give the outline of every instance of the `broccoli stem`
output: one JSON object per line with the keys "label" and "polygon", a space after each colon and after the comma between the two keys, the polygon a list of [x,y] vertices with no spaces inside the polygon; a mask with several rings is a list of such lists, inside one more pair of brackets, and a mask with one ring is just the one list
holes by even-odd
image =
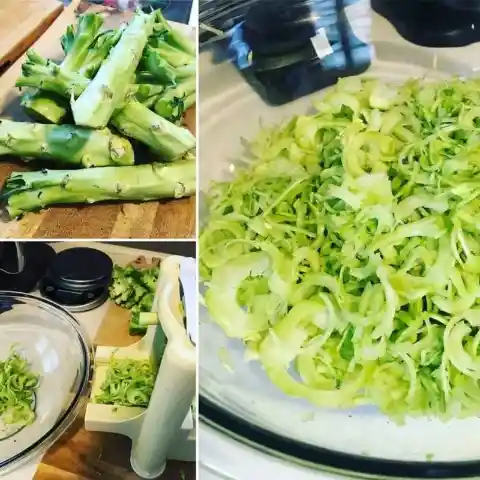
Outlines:
{"label": "broccoli stem", "polygon": [[132,165],[134,161],[134,156],[132,147],[128,140],[113,134],[108,129],[100,130],[92,130],[69,125],[47,125],[12,121],[3,118],[0,122],[0,155],[14,155],[31,159],[41,159],[52,160],[61,165],[80,167],[86,167],[117,165]]}
{"label": "broccoli stem", "polygon": [[12,218],[20,216],[26,212],[38,210],[52,204],[91,203],[108,200],[139,201],[145,201],[166,198],[179,198],[194,195],[196,187],[196,163],[194,157],[190,156],[185,159],[172,164],[151,164],[121,167],[110,167],[69,171],[51,170],[45,170],[38,172],[23,172],[12,173],[7,179],[2,193],[7,202],[6,209]]}
{"label": "broccoli stem", "polygon": [[[77,71],[85,62],[89,52],[90,47],[103,24],[103,18],[96,14],[88,13],[81,16],[78,21],[76,29],[71,24],[67,29],[61,40],[62,47],[66,55],[61,65],[65,71]],[[35,91],[25,95],[22,101],[22,105],[25,109],[28,115],[34,120],[44,123],[48,123],[61,124],[69,112],[69,104],[65,100],[50,95],[40,91]]]}
{"label": "broccoli stem", "polygon": [[60,124],[64,121],[68,113],[69,109],[68,101],[64,98],[49,92],[35,91],[37,92],[24,94],[21,100],[21,104],[30,118],[37,122],[42,123]]}
{"label": "broccoli stem", "polygon": [[139,11],[122,34],[120,39],[85,90],[72,104],[72,110],[74,118],[76,124],[96,128],[105,127],[116,109],[120,107],[124,100],[131,79],[139,63],[143,50],[152,31],[155,18],[153,14],[145,14]]}
{"label": "broccoli stem", "polygon": [[[154,108],[155,112],[161,116],[173,122],[181,119],[185,110],[195,102],[196,83],[195,78],[193,78],[174,87],[171,87],[165,91],[155,103]],[[188,98],[188,105],[185,103]],[[188,97],[194,97],[189,99]]]}
{"label": "broccoli stem", "polygon": [[143,327],[151,325],[157,325],[161,322],[159,322],[158,314],[155,312],[140,312],[138,316],[138,325]]}
{"label": "broccoli stem", "polygon": [[186,152],[193,149],[196,144],[196,138],[185,128],[179,127],[153,112],[143,105],[136,101],[128,101],[120,111],[113,116],[111,122],[114,127],[123,134],[129,137],[134,138],[149,146],[152,150],[163,158],[167,160],[175,159],[180,157]]}
{"label": "broccoli stem", "polygon": [[[111,124],[125,135],[145,143],[151,149],[166,160],[173,160],[182,156],[196,146],[196,139],[186,128],[180,127],[166,120],[140,103],[130,99],[124,103],[122,108],[116,111],[111,119]],[[78,75],[64,74],[61,68],[48,62],[33,52],[31,56],[35,66],[36,74],[28,77],[20,77],[17,81],[17,85],[25,85],[28,81],[31,86],[36,86],[69,98],[70,92],[74,94],[85,87],[89,80]],[[127,99],[135,95],[137,87],[128,85]]]}
{"label": "broccoli stem", "polygon": [[195,77],[196,73],[196,65],[194,61],[192,61],[188,64],[177,67],[171,65],[164,59],[159,51],[147,45],[144,51],[142,61],[142,67],[158,81],[164,84],[174,84],[188,78]]}
{"label": "broccoli stem", "polygon": [[171,27],[171,26],[165,18],[162,13],[160,9],[159,9],[154,12],[155,18],[156,23],[154,29],[156,33],[164,34],[166,38],[168,43],[177,48],[192,56],[196,56],[196,45],[194,41],[190,38],[178,30]]}
{"label": "broccoli stem", "polygon": [[194,60],[194,57],[174,47],[169,44],[162,38],[157,38],[150,41],[150,48],[158,53],[159,57],[160,57],[167,61],[171,66],[176,67],[181,67],[186,65],[190,65]]}
{"label": "broccoli stem", "polygon": [[87,56],[90,47],[101,28],[103,24],[103,18],[99,15],[92,13],[87,13],[79,17],[76,29],[71,26],[67,31],[61,41],[66,56],[61,65],[67,70],[72,71],[77,71],[83,64]]}

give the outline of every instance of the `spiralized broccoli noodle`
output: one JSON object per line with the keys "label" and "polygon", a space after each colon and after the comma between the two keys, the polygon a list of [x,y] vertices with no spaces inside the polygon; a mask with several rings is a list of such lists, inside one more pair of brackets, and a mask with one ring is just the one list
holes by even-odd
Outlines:
{"label": "spiralized broccoli noodle", "polygon": [[407,416],[426,415],[447,418],[480,414],[480,234],[480,80],[453,79],[431,82],[415,78],[399,86],[372,79],[349,78],[340,82],[315,104],[315,114],[297,116],[283,124],[262,130],[251,144],[249,165],[236,170],[233,180],[212,185],[209,195],[209,215],[200,238],[201,272],[206,285],[205,303],[213,320],[231,337],[244,340],[248,357],[259,360],[271,381],[288,395],[304,398],[319,406],[345,408],[370,403],[400,422]]}

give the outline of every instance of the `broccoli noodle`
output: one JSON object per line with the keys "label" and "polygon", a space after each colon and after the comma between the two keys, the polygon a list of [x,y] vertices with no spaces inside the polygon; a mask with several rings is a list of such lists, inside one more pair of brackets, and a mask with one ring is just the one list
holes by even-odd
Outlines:
{"label": "broccoli noodle", "polygon": [[7,359],[0,361],[0,419],[3,424],[8,425],[26,426],[34,422],[36,417],[34,409],[35,403],[35,393],[39,383],[39,376],[31,372],[29,366],[28,362],[12,349]]}
{"label": "broccoli noodle", "polygon": [[248,357],[259,360],[271,381],[288,395],[304,398],[318,406],[346,408],[371,403],[396,420],[403,421],[406,416],[466,417],[480,414],[480,233],[480,80],[453,79],[431,82],[414,78],[401,85],[386,84],[375,79],[348,78],[340,82],[315,104],[315,114],[296,116],[284,124],[262,130],[250,146],[251,159],[245,168],[237,169],[233,181],[213,184],[209,193],[209,215],[200,238],[201,272],[207,287],[205,301],[212,319],[231,337],[244,340]]}
{"label": "broccoli noodle", "polygon": [[117,359],[112,356],[105,380],[101,386],[101,392],[95,396],[95,403],[116,405],[120,406],[147,407],[153,391],[156,373],[148,361],[140,361],[128,359]]}

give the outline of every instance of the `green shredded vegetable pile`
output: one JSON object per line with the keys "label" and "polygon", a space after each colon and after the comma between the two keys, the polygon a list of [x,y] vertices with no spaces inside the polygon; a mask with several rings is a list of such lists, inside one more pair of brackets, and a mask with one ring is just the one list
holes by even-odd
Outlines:
{"label": "green shredded vegetable pile", "polygon": [[205,302],[211,316],[229,336],[244,340],[248,358],[259,360],[271,381],[288,395],[304,398],[318,406],[344,408],[364,404],[375,405],[400,423],[407,416],[427,415],[444,418],[480,415],[480,79],[453,79],[431,82],[415,78],[398,87],[372,79],[348,78],[340,82],[315,104],[316,114],[296,116],[284,124],[263,130],[251,144],[247,168],[237,169],[233,181],[212,185],[209,197],[209,215],[200,238],[201,271],[206,287]]}
{"label": "green shredded vegetable pile", "polygon": [[141,407],[147,407],[154,388],[156,373],[150,362],[112,357],[110,361],[105,380],[101,386],[101,393],[97,394],[94,399],[95,403],[114,405],[118,406]]}
{"label": "green shredded vegetable pile", "polygon": [[32,424],[35,420],[35,396],[39,381],[39,376],[31,372],[30,367],[28,362],[12,349],[7,359],[0,361],[0,419],[3,424],[8,425],[26,426]]}

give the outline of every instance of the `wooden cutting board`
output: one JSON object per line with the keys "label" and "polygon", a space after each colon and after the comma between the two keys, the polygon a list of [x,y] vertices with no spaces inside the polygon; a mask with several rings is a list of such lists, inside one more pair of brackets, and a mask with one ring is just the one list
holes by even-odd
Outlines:
{"label": "wooden cutting board", "polygon": [[[93,205],[69,206],[55,206],[38,213],[29,213],[19,220],[10,220],[6,218],[0,218],[0,238],[162,238],[194,238],[196,231],[196,201],[194,197],[185,199],[137,203],[125,203],[107,202]],[[17,78],[21,74],[22,57],[0,77],[0,115],[20,121],[31,121],[22,110],[19,104],[20,94],[14,86]],[[42,56],[57,60],[62,58],[60,38],[68,25],[76,21],[74,5],[69,5],[46,32],[33,46]],[[0,166],[0,186],[12,171],[24,171],[29,169],[19,159],[2,159]],[[124,13],[104,13],[106,27],[118,26],[127,19]],[[186,113],[185,124],[195,135],[196,111],[194,107]],[[10,0],[18,5],[20,0]]]}
{"label": "wooden cutting board", "polygon": [[[131,445],[130,439],[121,435],[99,432],[89,432],[84,429],[84,414],[82,413],[68,430],[47,452],[37,470],[34,480],[140,480],[138,476],[132,470],[129,462]],[[136,342],[141,338],[128,335],[129,311],[111,302],[95,338],[94,344],[124,347]],[[195,463],[170,461],[161,480],[195,480]],[[138,266],[150,266],[152,263],[141,256],[137,262]],[[152,259],[153,263],[158,263],[160,259]]]}
{"label": "wooden cutting board", "polygon": [[3,69],[16,60],[43,34],[63,10],[63,3],[58,0],[3,0],[0,4],[0,69]]}

